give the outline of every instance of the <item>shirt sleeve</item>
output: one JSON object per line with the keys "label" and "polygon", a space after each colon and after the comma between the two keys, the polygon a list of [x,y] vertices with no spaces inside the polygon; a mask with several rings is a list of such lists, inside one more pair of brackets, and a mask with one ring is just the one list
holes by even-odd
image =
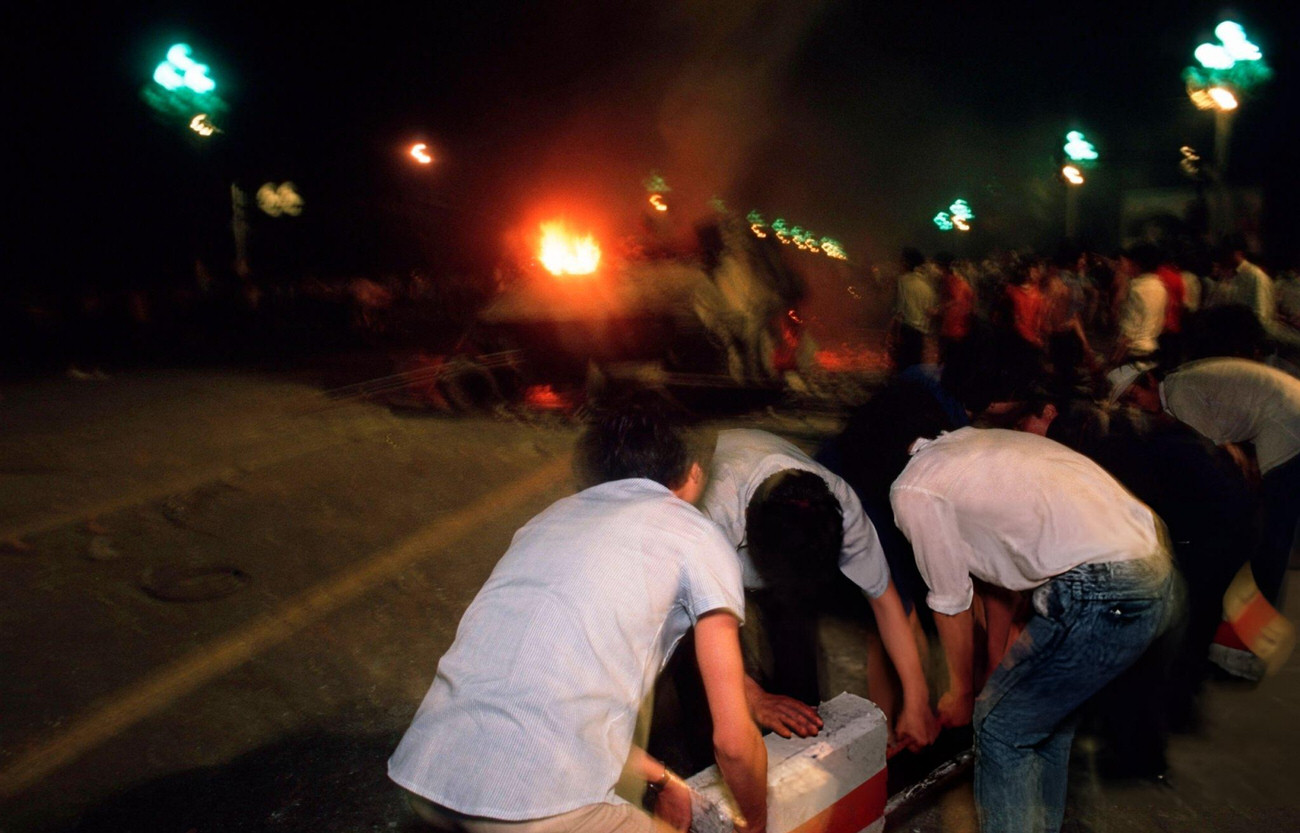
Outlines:
{"label": "shirt sleeve", "polygon": [[714,610],[725,609],[733,613],[743,625],[745,607],[739,558],[720,530],[712,522],[702,518],[708,528],[703,530],[691,552],[685,553],[684,581],[685,607],[693,625],[702,616]]}
{"label": "shirt sleeve", "polygon": [[841,506],[843,518],[843,540],[839,563],[840,571],[872,598],[878,598],[886,591],[890,578],[888,563],[878,534],[863,508],[855,492],[846,482],[830,473],[824,473],[824,477],[829,480],[832,490]]}
{"label": "shirt sleeve", "polygon": [[904,486],[892,489],[891,500],[897,524],[912,545],[918,568],[928,587],[927,604],[932,611],[954,616],[970,608],[974,590],[969,570],[974,555],[968,543],[961,537],[955,514],[950,503],[939,496],[922,490]]}

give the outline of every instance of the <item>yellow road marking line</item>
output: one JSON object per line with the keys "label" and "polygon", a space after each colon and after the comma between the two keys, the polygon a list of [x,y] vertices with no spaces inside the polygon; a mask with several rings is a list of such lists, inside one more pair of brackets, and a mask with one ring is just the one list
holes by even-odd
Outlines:
{"label": "yellow road marking line", "polygon": [[385,581],[403,569],[463,539],[486,522],[565,481],[570,463],[567,454],[533,473],[496,490],[449,516],[433,523],[399,543],[228,634],[166,666],[137,683],[114,694],[54,736],[27,749],[0,771],[0,797],[9,798],[137,723],[154,714],[218,676],[233,669]]}

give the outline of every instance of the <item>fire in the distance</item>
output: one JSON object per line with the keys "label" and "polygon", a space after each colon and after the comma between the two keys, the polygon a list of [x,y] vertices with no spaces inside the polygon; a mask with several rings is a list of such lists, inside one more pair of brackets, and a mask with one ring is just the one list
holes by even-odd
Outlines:
{"label": "fire in the distance", "polygon": [[541,224],[538,258],[546,270],[557,276],[577,276],[594,274],[601,260],[601,250],[592,234],[580,235],[570,230],[561,219]]}

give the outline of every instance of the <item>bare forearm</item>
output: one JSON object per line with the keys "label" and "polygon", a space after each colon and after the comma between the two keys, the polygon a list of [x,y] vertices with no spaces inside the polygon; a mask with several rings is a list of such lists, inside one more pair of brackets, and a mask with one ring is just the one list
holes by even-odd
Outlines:
{"label": "bare forearm", "polygon": [[700,617],[696,625],[697,658],[714,726],[713,743],[719,769],[738,804],[750,831],[766,831],[766,781],[767,767],[766,748],[746,702],[746,684],[738,637],[739,622],[731,613],[717,612]]}
{"label": "bare forearm", "polygon": [[973,695],[973,628],[972,615],[969,609],[954,615],[948,615],[936,612],[934,616],[935,622],[944,651],[948,670],[949,692],[965,696]]}
{"label": "bare forearm", "polygon": [[902,684],[905,703],[929,705],[929,690],[914,636],[895,588],[891,584],[884,595],[870,601],[877,620],[882,641]]}
{"label": "bare forearm", "polygon": [[723,739],[715,736],[715,753],[717,764],[725,782],[730,789],[746,822],[746,830],[756,833],[766,830],[767,810],[767,750],[761,736],[756,729],[746,737],[735,739]]}

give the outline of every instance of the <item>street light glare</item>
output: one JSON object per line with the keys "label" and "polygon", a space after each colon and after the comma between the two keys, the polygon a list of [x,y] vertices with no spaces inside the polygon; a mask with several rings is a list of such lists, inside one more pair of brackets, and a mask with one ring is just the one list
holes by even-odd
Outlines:
{"label": "street light glare", "polygon": [[1235,60],[1226,47],[1215,44],[1205,43],[1197,47],[1193,55],[1199,63],[1208,69],[1217,69],[1224,70],[1232,68],[1235,64]]}
{"label": "street light glare", "polygon": [[1066,165],[1061,169],[1062,175],[1069,184],[1074,185],[1079,185],[1083,184],[1085,180],[1081,170],[1077,166],[1071,165]]}
{"label": "street light glare", "polygon": [[418,163],[425,165],[431,164],[433,160],[432,155],[428,153],[428,146],[424,143],[417,143],[411,147],[409,153]]}
{"label": "street light glare", "polygon": [[1223,87],[1214,87],[1208,90],[1208,95],[1213,101],[1217,109],[1224,111],[1235,110],[1238,105],[1238,101],[1231,91]]}

